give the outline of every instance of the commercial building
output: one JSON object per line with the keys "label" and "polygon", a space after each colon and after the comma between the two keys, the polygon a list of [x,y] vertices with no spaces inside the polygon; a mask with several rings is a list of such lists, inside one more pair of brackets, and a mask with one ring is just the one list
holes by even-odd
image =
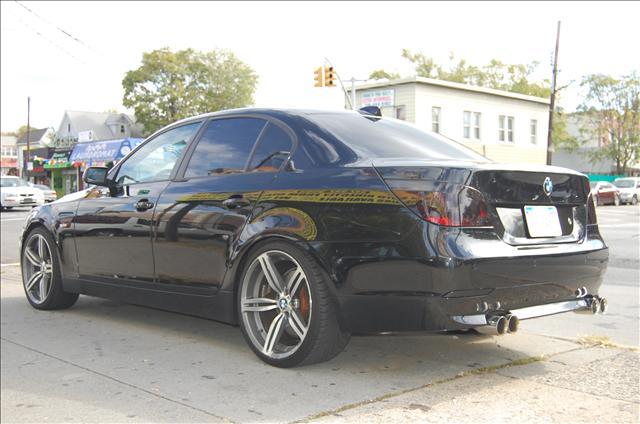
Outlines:
{"label": "commercial building", "polygon": [[16,143],[17,141],[17,137],[10,135],[2,135],[0,145],[0,175],[18,175],[18,156]]}
{"label": "commercial building", "polygon": [[549,99],[451,82],[419,77],[413,77],[382,82],[378,82],[356,86],[356,108],[367,106],[380,106],[383,115],[408,121],[423,129],[439,133],[467,146],[493,160],[500,162],[533,163],[542,164],[546,163]]}

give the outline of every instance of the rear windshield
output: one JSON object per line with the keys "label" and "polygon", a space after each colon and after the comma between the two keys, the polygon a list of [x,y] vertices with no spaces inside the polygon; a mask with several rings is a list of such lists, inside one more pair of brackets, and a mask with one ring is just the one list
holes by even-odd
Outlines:
{"label": "rear windshield", "polygon": [[317,113],[308,115],[307,118],[329,132],[363,157],[372,158],[406,158],[468,160],[479,162],[490,162],[487,158],[454,141],[435,133],[428,133],[401,121],[387,118],[367,117],[355,112],[351,113]]}
{"label": "rear windshield", "polygon": [[635,187],[635,181],[633,180],[618,180],[613,182],[613,184],[619,188],[631,188]]}

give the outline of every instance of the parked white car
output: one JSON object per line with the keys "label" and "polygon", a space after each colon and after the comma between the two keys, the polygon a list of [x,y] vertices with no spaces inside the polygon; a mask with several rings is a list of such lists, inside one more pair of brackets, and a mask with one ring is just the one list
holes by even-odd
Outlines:
{"label": "parked white car", "polygon": [[32,186],[41,190],[44,194],[44,198],[47,203],[57,200],[57,195],[56,191],[45,185],[37,184],[33,184]]}
{"label": "parked white car", "polygon": [[30,186],[29,183],[15,176],[2,176],[0,179],[0,205],[3,210],[15,207],[33,207],[43,205],[45,202],[45,198],[44,193],[40,189]]}
{"label": "parked white car", "polygon": [[636,205],[640,198],[640,177],[630,177],[626,178],[618,178],[612,183],[620,190],[620,199],[621,203],[626,203]]}

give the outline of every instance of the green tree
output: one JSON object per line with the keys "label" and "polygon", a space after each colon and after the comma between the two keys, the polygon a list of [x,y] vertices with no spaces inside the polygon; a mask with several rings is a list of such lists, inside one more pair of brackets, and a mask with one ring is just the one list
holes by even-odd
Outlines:
{"label": "green tree", "polygon": [[400,78],[400,74],[387,72],[383,69],[379,69],[374,71],[369,75],[369,79],[377,80],[380,79],[386,79],[391,80]]}
{"label": "green tree", "polygon": [[[552,134],[552,146],[555,148],[563,148],[571,151],[575,151],[580,147],[580,143],[578,139],[567,132],[567,118],[562,108],[556,107],[554,112]],[[546,137],[546,132],[544,136]]]}
{"label": "green tree", "polygon": [[540,82],[531,81],[532,75],[538,65],[537,61],[527,64],[506,64],[499,60],[494,59],[481,66],[476,66],[468,63],[463,59],[457,59],[452,53],[449,57],[449,61],[446,65],[437,63],[434,58],[428,56],[423,53],[414,53],[407,49],[403,49],[402,57],[413,63],[416,76],[432,78],[513,92],[540,97],[548,97],[550,93],[550,85],[548,79]]}
{"label": "green tree", "polygon": [[618,78],[609,75],[591,74],[584,77],[581,83],[586,92],[585,98],[577,109],[585,114],[590,122],[585,131],[593,137],[603,141],[602,147],[593,153],[591,159],[597,161],[605,158],[613,160],[616,164],[616,173],[625,175],[629,166],[640,158],[640,75],[635,72],[629,75]]}
{"label": "green tree", "polygon": [[201,52],[190,49],[173,52],[166,48],[143,53],[142,64],[138,69],[127,72],[122,82],[124,90],[123,105],[134,109],[136,118],[144,127],[146,132],[152,132],[174,121],[198,114],[232,108],[244,107],[253,104],[253,96],[257,82],[257,76],[253,70],[228,50],[215,50],[208,52]]}

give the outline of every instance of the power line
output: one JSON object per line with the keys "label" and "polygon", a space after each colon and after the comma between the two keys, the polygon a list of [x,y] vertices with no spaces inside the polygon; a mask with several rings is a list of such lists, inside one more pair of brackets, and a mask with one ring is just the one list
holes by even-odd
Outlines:
{"label": "power line", "polygon": [[35,16],[46,23],[54,27],[66,36],[90,50],[94,50],[92,48],[82,41],[57,25],[46,19],[41,16],[37,13],[32,10],[18,1],[14,0],[16,4],[17,4]]}
{"label": "power line", "polygon": [[22,19],[20,16],[16,16],[22,25],[32,31],[40,37],[47,41],[50,45],[56,48],[81,63],[86,63],[80,59],[58,44],[53,41],[43,34],[37,29],[33,27]]}

